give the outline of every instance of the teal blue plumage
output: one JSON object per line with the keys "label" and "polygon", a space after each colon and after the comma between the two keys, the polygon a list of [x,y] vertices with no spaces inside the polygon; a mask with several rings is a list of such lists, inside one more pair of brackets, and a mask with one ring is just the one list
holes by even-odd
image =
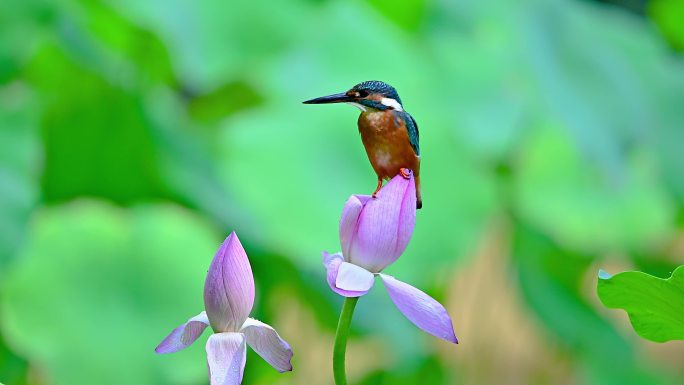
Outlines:
{"label": "teal blue plumage", "polygon": [[415,120],[408,112],[402,111],[394,111],[395,117],[402,120],[408,132],[409,140],[412,147],[418,157],[420,155],[419,140],[419,133],[418,126]]}

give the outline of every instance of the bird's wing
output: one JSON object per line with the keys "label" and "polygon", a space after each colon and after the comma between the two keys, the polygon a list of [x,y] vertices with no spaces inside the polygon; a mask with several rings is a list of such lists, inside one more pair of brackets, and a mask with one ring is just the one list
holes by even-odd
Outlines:
{"label": "bird's wing", "polygon": [[408,113],[404,111],[395,111],[395,116],[402,120],[406,127],[410,143],[415,152],[418,156],[420,155],[419,140],[419,131],[418,126],[416,122],[412,116]]}

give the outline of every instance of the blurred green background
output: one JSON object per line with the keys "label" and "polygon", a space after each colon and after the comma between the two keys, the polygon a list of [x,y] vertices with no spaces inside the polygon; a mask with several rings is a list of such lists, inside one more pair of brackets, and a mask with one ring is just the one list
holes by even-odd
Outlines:
{"label": "blurred green background", "polygon": [[358,304],[347,361],[352,384],[684,384],[684,342],[657,344],[638,339],[623,312],[604,309],[594,295],[598,267],[613,273],[636,268],[665,278],[684,257],[684,2],[678,0],[515,0],[229,1],[145,0],[6,0],[0,3],[0,382],[11,385],[207,384],[203,338],[188,350],[163,357],[152,350],[172,328],[202,310],[202,286],[207,267],[224,236],[235,229],[250,256],[257,282],[256,316],[274,326],[293,346],[295,372],[280,375],[250,350],[244,384],[331,384],[332,338],[341,301],[325,284],[320,251],[338,251],[337,224],[343,203],[351,193],[370,193],[376,183],[355,127],[358,111],[348,106],[303,106],[305,99],[345,90],[362,80],[381,79],[395,86],[420,126],[424,209],[419,212],[414,236],[406,254],[386,271],[442,300],[453,317],[460,345],[445,344],[416,329],[395,309],[380,284]]}

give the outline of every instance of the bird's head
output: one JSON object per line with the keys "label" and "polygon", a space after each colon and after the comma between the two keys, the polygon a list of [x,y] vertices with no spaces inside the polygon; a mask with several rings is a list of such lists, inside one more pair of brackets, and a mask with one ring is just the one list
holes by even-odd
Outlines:
{"label": "bird's head", "polygon": [[381,81],[365,81],[354,86],[346,92],[320,97],[302,102],[305,104],[347,103],[359,107],[362,111],[366,111],[370,109],[381,110],[393,109],[394,110],[403,111],[401,100],[394,87]]}

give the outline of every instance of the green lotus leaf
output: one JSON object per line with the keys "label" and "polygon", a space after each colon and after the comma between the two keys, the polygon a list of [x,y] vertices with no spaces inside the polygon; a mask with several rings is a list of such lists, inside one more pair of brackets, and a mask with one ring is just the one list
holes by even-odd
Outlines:
{"label": "green lotus leaf", "polygon": [[608,307],[624,309],[628,314],[635,331],[643,338],[657,342],[663,342],[684,339],[684,266],[680,266],[672,273],[671,278],[663,279],[638,271],[623,272],[612,276],[603,271],[599,273],[597,292],[603,304]]}

